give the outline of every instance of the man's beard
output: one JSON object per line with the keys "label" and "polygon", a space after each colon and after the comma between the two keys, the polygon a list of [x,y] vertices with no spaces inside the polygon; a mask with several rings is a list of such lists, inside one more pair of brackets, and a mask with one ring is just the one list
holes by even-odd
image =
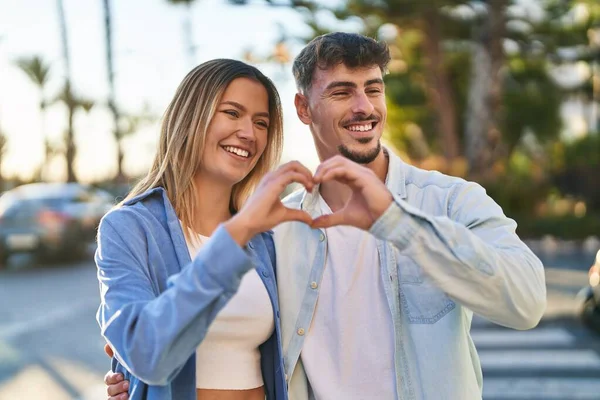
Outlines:
{"label": "man's beard", "polygon": [[[377,146],[373,149],[366,152],[352,152],[349,148],[342,144],[338,146],[338,150],[342,156],[350,160],[359,164],[368,164],[375,160],[381,150],[381,144],[379,140],[377,140]],[[371,140],[369,137],[367,142]]]}

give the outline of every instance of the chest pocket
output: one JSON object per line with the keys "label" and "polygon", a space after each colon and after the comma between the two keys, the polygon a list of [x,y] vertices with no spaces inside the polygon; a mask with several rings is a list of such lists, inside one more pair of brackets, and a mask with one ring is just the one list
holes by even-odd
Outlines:
{"label": "chest pocket", "polygon": [[403,310],[408,317],[408,321],[412,324],[434,324],[455,308],[456,304],[440,289],[439,289],[423,271],[421,267],[410,257],[401,254],[399,251],[395,250],[394,255],[398,271],[398,281],[400,296],[400,300]]}

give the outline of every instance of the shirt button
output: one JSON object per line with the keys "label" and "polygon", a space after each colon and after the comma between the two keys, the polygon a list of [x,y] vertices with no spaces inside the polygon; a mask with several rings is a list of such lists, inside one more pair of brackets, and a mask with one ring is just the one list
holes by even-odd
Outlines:
{"label": "shirt button", "polygon": [[321,232],[319,239],[322,243],[325,239],[325,235],[322,233]]}
{"label": "shirt button", "polygon": [[297,330],[297,334],[301,336],[303,336],[305,332],[306,331],[302,328],[300,328]]}
{"label": "shirt button", "polygon": [[311,282],[310,286],[312,289],[316,289],[318,286],[318,284],[317,283],[313,281],[314,282]]}
{"label": "shirt button", "polygon": [[262,273],[262,274],[264,277],[268,277],[269,275],[267,271],[263,270]]}
{"label": "shirt button", "polygon": [[249,248],[253,249],[254,247],[251,241],[250,243],[249,241],[248,246]]}

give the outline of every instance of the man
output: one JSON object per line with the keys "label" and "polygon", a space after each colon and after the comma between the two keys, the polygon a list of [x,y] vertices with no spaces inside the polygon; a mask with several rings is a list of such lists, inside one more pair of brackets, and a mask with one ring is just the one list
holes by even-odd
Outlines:
{"label": "man", "polygon": [[294,192],[285,201],[287,206],[307,211],[315,219],[312,227],[301,223],[285,223],[276,228],[275,237],[285,366],[291,399],[481,399],[482,377],[479,360],[469,333],[473,312],[504,326],[520,329],[534,328],[542,317],[546,301],[543,265],[515,234],[516,224],[504,216],[499,206],[475,183],[412,167],[379,144],[387,116],[383,76],[390,58],[387,46],[358,34],[334,33],[315,38],[298,54],[293,68],[298,90],[295,100],[298,118],[310,128],[321,163],[313,178],[319,190]]}

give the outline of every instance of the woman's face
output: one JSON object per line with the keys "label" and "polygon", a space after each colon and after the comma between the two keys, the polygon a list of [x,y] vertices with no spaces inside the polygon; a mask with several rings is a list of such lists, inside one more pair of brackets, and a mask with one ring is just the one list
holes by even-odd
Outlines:
{"label": "woman's face", "polygon": [[208,129],[199,174],[204,178],[233,185],[244,179],[252,170],[263,153],[267,144],[269,121],[269,100],[267,91],[261,83],[248,78],[237,78],[230,83],[226,89]]}

